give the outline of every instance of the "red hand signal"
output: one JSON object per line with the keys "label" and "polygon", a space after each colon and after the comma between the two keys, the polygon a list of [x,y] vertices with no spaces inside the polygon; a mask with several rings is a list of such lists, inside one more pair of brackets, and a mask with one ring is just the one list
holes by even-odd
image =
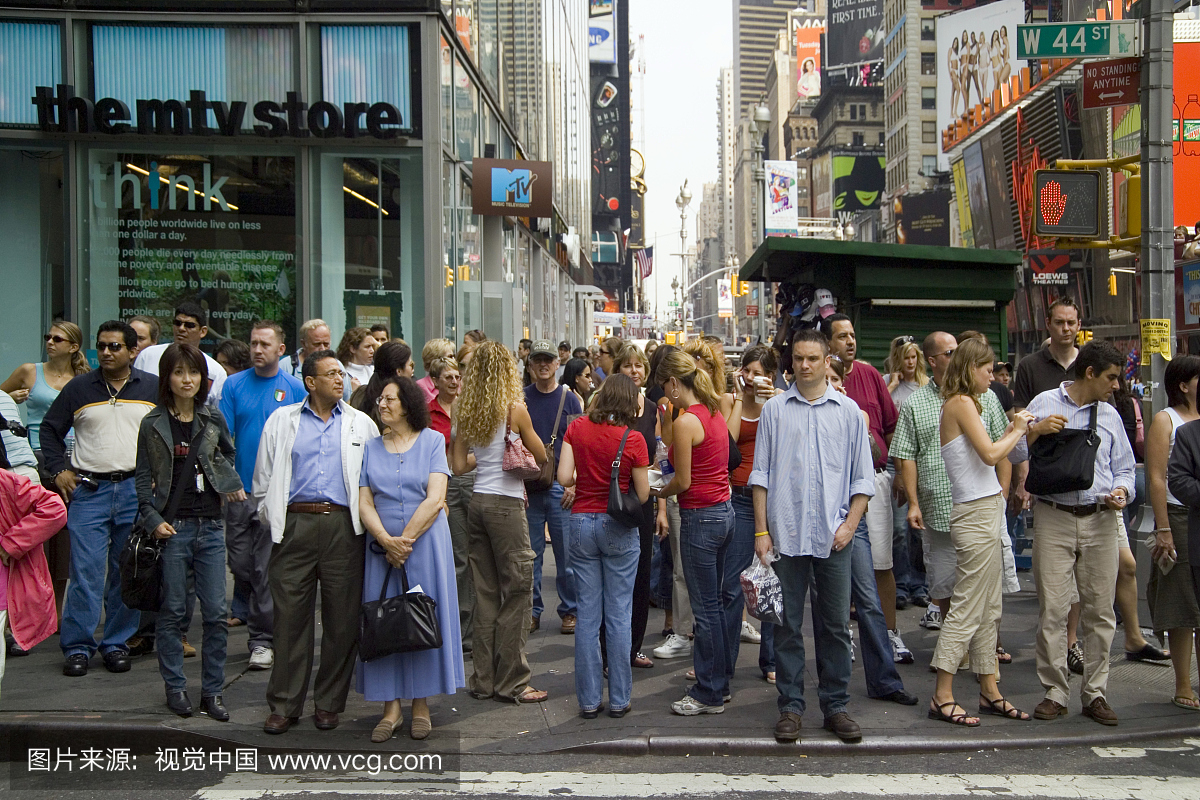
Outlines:
{"label": "red hand signal", "polygon": [[1063,217],[1067,199],[1067,195],[1062,193],[1061,186],[1058,181],[1051,180],[1044,184],[1041,190],[1040,204],[1044,221],[1052,225],[1057,225]]}

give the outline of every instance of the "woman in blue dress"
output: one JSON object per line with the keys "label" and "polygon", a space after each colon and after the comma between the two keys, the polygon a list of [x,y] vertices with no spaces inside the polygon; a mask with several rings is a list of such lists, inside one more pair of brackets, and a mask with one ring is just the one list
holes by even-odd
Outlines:
{"label": "woman in blue dress", "polygon": [[[401,699],[412,700],[410,735],[414,739],[425,739],[432,729],[427,697],[453,693],[465,684],[453,552],[444,504],[449,472],[444,437],[429,427],[429,412],[420,388],[408,377],[392,377],[385,382],[378,403],[384,435],[367,443],[363,457],[359,498],[361,519],[374,540],[366,549],[363,601],[377,600],[390,563],[393,567],[406,566],[410,588],[418,587],[434,599],[444,646],[434,650],[395,654],[357,665],[357,690],[369,701],[384,702],[384,714],[370,737],[376,743],[387,741],[402,724]],[[393,569],[387,596],[395,596],[401,589],[400,575]]]}

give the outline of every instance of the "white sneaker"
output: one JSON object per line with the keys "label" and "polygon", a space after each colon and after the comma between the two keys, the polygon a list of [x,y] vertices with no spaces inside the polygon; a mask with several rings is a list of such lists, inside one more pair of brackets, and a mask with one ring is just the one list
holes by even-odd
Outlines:
{"label": "white sneaker", "polygon": [[942,615],[938,608],[931,604],[926,610],[919,623],[920,626],[929,630],[940,630],[942,626]]}
{"label": "white sneaker", "polygon": [[888,637],[892,647],[894,663],[905,664],[910,664],[914,662],[914,658],[913,654],[905,644],[897,631],[888,630]]}
{"label": "white sneaker", "polygon": [[653,650],[654,657],[664,659],[684,657],[692,655],[693,643],[687,637],[673,633],[667,638],[663,644]]}
{"label": "white sneaker", "polygon": [[703,714],[721,714],[724,710],[724,705],[709,706],[701,703],[689,695],[685,695],[682,699],[671,704],[671,709],[674,714],[685,716],[693,716]]}
{"label": "white sneaker", "polygon": [[254,670],[266,670],[273,668],[274,656],[273,649],[265,646],[260,646],[253,649],[249,660],[249,669]]}
{"label": "white sneaker", "polygon": [[748,621],[743,621],[741,628],[740,638],[743,643],[757,644],[761,642],[761,633],[753,627]]}

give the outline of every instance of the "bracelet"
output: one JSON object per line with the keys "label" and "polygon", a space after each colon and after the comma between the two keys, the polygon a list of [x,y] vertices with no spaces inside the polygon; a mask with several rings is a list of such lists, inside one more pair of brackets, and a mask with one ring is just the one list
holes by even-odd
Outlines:
{"label": "bracelet", "polygon": [[1158,533],[1167,532],[1169,533],[1172,532],[1172,529],[1168,527],[1169,528],[1158,528],[1154,529],[1154,533]]}
{"label": "bracelet", "polygon": [[768,531],[763,531],[759,532],[756,532],[755,535],[756,539],[758,537],[766,536],[770,535]]}

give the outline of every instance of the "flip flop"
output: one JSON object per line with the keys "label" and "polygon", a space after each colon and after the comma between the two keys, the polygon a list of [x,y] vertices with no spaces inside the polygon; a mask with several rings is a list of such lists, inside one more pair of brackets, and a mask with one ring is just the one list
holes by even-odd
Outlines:
{"label": "flip flop", "polygon": [[527,686],[522,693],[515,698],[515,702],[520,703],[538,703],[543,702],[548,699],[548,692],[534,689],[533,687]]}
{"label": "flip flop", "polygon": [[1175,706],[1188,710],[1200,711],[1200,700],[1195,697],[1174,696],[1172,701]]}
{"label": "flip flop", "polygon": [[1004,717],[1010,719],[1021,721],[1028,721],[1032,718],[1027,714],[1014,706],[1003,697],[992,700],[981,694],[979,697],[980,701],[979,710],[980,712]]}
{"label": "flip flop", "polygon": [[938,720],[957,725],[962,725],[966,727],[979,727],[980,721],[976,718],[974,722],[966,721],[973,718],[968,714],[964,707],[961,714],[948,714],[943,711],[946,707],[955,708],[962,708],[955,700],[940,704],[931,699],[931,705],[928,710],[927,714],[930,719]]}
{"label": "flip flop", "polygon": [[1003,647],[997,646],[996,651],[997,661],[1002,664],[1011,664],[1013,660],[1012,655],[1008,653]]}

